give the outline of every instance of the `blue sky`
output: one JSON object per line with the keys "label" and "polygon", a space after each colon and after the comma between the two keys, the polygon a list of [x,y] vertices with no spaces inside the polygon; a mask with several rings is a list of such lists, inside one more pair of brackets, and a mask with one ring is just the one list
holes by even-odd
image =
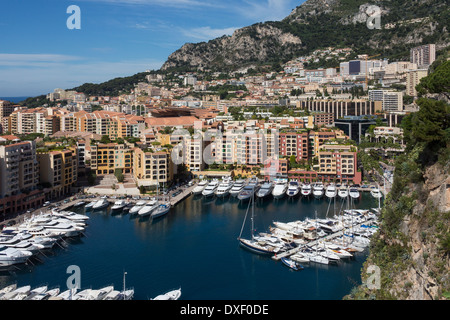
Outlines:
{"label": "blue sky", "polygon": [[[99,83],[116,77],[127,76],[150,69],[159,69],[170,54],[188,42],[195,43],[212,39],[225,34],[231,35],[234,30],[258,22],[279,20],[285,17],[304,0],[175,0],[169,1],[155,0],[15,0],[2,2],[0,6],[0,97],[27,96],[34,96],[50,92],[57,88],[70,89],[86,82]],[[65,24],[70,15],[66,12],[69,5],[78,5],[81,11],[81,30],[69,30]]]}

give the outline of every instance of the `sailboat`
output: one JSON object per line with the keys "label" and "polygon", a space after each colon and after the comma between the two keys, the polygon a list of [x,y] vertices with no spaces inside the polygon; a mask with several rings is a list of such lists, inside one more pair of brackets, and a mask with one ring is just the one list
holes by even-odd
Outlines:
{"label": "sailboat", "polygon": [[[254,192],[249,203],[242,227],[241,232],[238,238],[241,246],[257,254],[270,255],[276,254],[279,250],[279,247],[273,246],[268,244],[263,241],[255,239],[254,234]],[[242,238],[242,233],[250,206],[252,206],[251,227],[251,239],[246,239]]]}

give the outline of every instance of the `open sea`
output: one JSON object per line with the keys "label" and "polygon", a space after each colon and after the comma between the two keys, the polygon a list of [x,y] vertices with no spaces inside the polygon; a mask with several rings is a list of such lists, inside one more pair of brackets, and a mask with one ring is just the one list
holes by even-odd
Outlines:
{"label": "open sea", "polygon": [[[268,257],[255,254],[239,246],[238,237],[241,231],[248,205],[230,197],[223,200],[217,198],[205,199],[201,196],[191,195],[172,209],[166,216],[155,220],[122,214],[111,214],[110,209],[85,213],[91,217],[83,237],[69,240],[66,248],[56,247],[43,255],[36,261],[17,270],[0,273],[0,288],[13,283],[35,287],[46,284],[50,287],[59,286],[62,291],[67,289],[66,282],[73,273],[67,273],[68,266],[77,265],[81,272],[81,288],[97,289],[109,285],[113,285],[120,291],[123,285],[123,275],[126,271],[126,286],[135,288],[134,300],[146,300],[173,289],[182,288],[181,300],[340,300],[361,282],[361,268],[369,252],[357,254],[354,259],[327,266],[311,263],[300,271],[293,271],[284,266],[281,261],[275,261]],[[286,198],[279,200],[269,198],[256,200],[254,221],[256,232],[268,231],[273,221],[287,222],[309,218],[330,216],[342,208],[346,209],[347,204],[338,199],[331,203],[326,199],[321,200],[300,198],[292,199]],[[366,209],[378,207],[378,202],[367,192],[362,192],[361,198],[353,204],[355,208]],[[247,239],[250,235],[250,218],[243,227],[243,237]],[[73,211],[84,213],[84,207]]]}

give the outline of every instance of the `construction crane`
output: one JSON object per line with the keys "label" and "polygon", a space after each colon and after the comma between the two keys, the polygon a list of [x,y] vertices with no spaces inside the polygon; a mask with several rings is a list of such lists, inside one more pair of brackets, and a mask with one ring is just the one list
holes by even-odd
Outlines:
{"label": "construction crane", "polygon": [[369,75],[368,68],[368,59],[374,58],[379,56],[382,54],[378,54],[376,55],[370,56],[366,55],[365,62],[366,60],[366,80],[365,78],[366,86],[367,91],[368,89],[368,73]]}

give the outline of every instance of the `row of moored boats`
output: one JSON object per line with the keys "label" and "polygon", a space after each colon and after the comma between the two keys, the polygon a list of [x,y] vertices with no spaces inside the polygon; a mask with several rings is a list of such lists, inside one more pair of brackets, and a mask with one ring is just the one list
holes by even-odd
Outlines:
{"label": "row of moored boats", "polygon": [[142,217],[149,216],[153,218],[157,218],[163,216],[169,212],[171,208],[171,203],[168,201],[160,201],[155,198],[147,201],[143,200],[140,200],[135,203],[123,200],[117,200],[112,204],[108,201],[106,197],[103,197],[98,200],[88,203],[81,201],[75,204],[76,207],[84,206],[86,210],[102,210],[107,208],[111,206],[111,213],[127,212],[133,215],[137,215]]}
{"label": "row of moored boats", "polygon": [[0,268],[8,268],[29,262],[32,257],[52,248],[65,240],[63,239],[81,236],[87,226],[88,216],[68,211],[61,211],[54,209],[49,213],[42,213],[26,219],[21,223],[14,226],[5,227],[0,234]]}
{"label": "row of moored boats", "polygon": [[86,289],[78,291],[75,289],[69,289],[62,291],[59,287],[51,288],[51,289],[46,285],[34,288],[29,285],[18,287],[16,283],[11,285],[7,286],[0,290],[0,300],[133,300],[134,289],[128,289],[120,291],[115,289],[113,285],[98,289]]}
{"label": "row of moored boats", "polygon": [[[337,186],[331,183],[325,187],[322,183],[316,183],[312,184],[306,183],[300,183],[296,180],[287,181],[287,179],[278,179],[274,181],[263,181],[261,184],[256,177],[251,178],[248,183],[244,180],[238,180],[234,182],[231,178],[226,177],[221,180],[215,178],[211,181],[203,180],[199,182],[192,192],[195,195],[202,195],[205,197],[217,196],[218,197],[224,197],[229,196],[236,197],[240,200],[249,200],[254,193],[257,198],[264,198],[272,195],[276,200],[286,196],[293,197],[301,196],[306,197],[312,196],[317,199],[325,197],[331,199],[338,197],[342,199],[360,199],[360,193],[357,186]],[[372,188],[370,191],[372,196],[377,199],[381,198],[382,194],[378,188]]]}

